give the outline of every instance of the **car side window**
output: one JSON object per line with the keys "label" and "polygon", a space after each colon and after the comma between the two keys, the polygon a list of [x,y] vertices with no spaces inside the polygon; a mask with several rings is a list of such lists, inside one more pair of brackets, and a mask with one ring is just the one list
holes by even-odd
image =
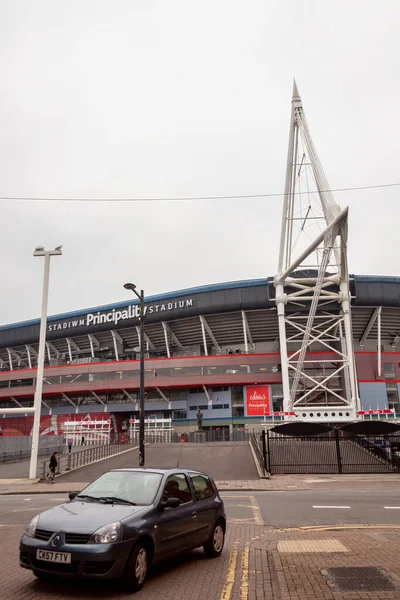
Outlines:
{"label": "car side window", "polygon": [[214,497],[215,494],[213,486],[209,478],[205,476],[193,475],[191,478],[195,491],[195,495],[197,500],[202,500]]}
{"label": "car side window", "polygon": [[191,491],[187,480],[185,474],[174,474],[176,475],[169,476],[165,485],[163,495],[163,499],[166,500],[170,498],[177,498],[180,502],[181,505],[191,502],[193,500]]}

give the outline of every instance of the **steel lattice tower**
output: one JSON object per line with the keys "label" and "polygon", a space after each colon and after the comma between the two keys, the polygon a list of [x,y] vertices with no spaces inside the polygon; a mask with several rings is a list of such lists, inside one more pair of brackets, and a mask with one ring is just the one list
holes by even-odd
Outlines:
{"label": "steel lattice tower", "polygon": [[342,209],[336,204],[310,135],[300,96],[294,82],[290,123],[290,128],[278,269],[275,279],[276,304],[278,315],[283,388],[283,410],[297,414],[297,418],[324,421],[349,421],[357,418],[359,399],[353,347],[349,277],[347,260],[348,208]]}

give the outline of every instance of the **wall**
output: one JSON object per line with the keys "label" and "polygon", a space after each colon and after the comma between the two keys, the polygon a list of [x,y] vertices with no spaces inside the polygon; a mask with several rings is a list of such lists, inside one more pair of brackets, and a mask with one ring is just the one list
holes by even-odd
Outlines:
{"label": "wall", "polygon": [[209,391],[209,394],[212,400],[212,404],[226,404],[230,407],[226,409],[213,409],[212,406],[208,406],[208,400],[205,393],[188,394],[187,401],[187,410],[189,419],[196,419],[197,408],[194,410],[190,410],[190,406],[207,406],[207,409],[202,409],[203,417],[203,421],[209,419],[228,418],[232,416],[231,401],[231,390],[227,391],[221,391],[215,392]]}

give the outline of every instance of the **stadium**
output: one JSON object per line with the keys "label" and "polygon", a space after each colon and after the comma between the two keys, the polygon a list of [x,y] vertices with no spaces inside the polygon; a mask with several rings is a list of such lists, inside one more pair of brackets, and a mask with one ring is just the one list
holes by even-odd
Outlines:
{"label": "stadium", "polygon": [[[331,424],[378,418],[393,419],[400,413],[399,402],[400,361],[397,353],[400,331],[400,277],[350,275],[348,264],[348,208],[342,210],[334,199],[311,138],[298,90],[294,83],[291,109],[288,154],[277,274],[267,278],[210,285],[146,297],[144,315],[145,385],[145,415],[149,425],[188,435],[197,429],[197,414],[202,413],[204,430],[218,431],[229,439],[236,430],[257,429],[271,421],[309,421]],[[135,426],[139,415],[139,327],[140,321],[139,300],[133,300],[47,317],[45,360],[40,434],[64,433],[66,421],[110,422],[110,435],[117,439]],[[40,321],[34,320],[0,327],[0,408],[3,435],[30,435],[33,418],[23,411],[32,407],[36,383]]]}
{"label": "stadium", "polygon": [[[199,287],[146,298],[145,322],[145,402],[146,418],[171,419],[175,431],[188,432],[197,429],[196,412],[203,411],[203,429],[231,431],[249,426],[253,428],[267,420],[280,420],[283,407],[282,379],[278,324],[273,281],[271,278]],[[138,301],[131,301],[48,317],[41,432],[62,432],[63,421],[86,417],[104,419],[104,412],[109,415],[115,433],[122,433],[130,419],[138,418],[139,368]],[[400,325],[400,278],[354,276],[350,276],[352,303],[352,326],[361,410],[393,409],[398,413],[399,354],[397,348]],[[39,331],[39,320],[6,325],[0,328],[0,400],[2,408],[33,406]],[[6,416],[1,421],[3,435],[29,434],[34,417]],[[335,361],[335,357],[316,345],[310,347],[315,375],[321,370],[326,373]],[[342,385],[341,377],[331,381],[332,389],[338,391]],[[349,419],[345,407],[333,418]],[[321,401],[319,397],[313,400],[315,415],[319,412]],[[380,336],[381,354],[377,350]],[[379,376],[379,359],[383,367]],[[334,420],[330,413],[325,420]]]}

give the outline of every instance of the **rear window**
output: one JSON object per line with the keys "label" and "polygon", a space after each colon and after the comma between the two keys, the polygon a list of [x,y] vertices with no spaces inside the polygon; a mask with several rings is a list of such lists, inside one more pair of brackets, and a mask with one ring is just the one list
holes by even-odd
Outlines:
{"label": "rear window", "polygon": [[195,491],[195,495],[197,500],[202,500],[214,497],[215,494],[213,486],[209,478],[205,476],[199,475],[192,475],[191,478]]}

